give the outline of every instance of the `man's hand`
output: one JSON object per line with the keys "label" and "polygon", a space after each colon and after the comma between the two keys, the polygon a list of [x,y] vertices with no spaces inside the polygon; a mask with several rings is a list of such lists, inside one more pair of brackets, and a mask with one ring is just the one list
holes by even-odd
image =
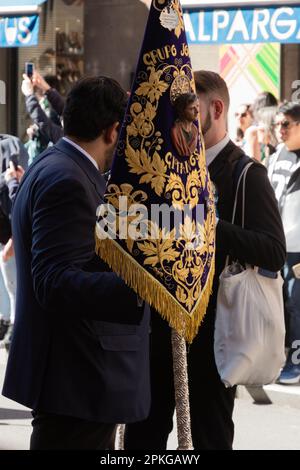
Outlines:
{"label": "man's hand", "polygon": [[21,87],[21,90],[25,97],[26,97],[30,96],[34,94],[34,89],[33,84],[29,77],[25,74],[23,74],[23,79]]}
{"label": "man's hand", "polygon": [[4,262],[7,262],[14,254],[13,241],[11,237],[5,245],[2,252],[2,257]]}
{"label": "man's hand", "polygon": [[35,70],[33,74],[32,81],[33,85],[40,89],[43,93],[46,93],[50,88],[49,84],[45,81],[43,77]]}
{"label": "man's hand", "polygon": [[9,182],[11,179],[16,178],[20,183],[20,181],[23,176],[25,171],[22,167],[18,165],[16,170],[12,161],[10,161],[9,164],[9,169],[8,167],[5,173],[5,178],[6,182]]}

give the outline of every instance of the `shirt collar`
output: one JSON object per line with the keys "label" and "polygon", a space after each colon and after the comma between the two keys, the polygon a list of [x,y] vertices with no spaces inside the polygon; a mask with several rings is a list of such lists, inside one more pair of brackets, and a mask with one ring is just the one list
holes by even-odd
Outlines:
{"label": "shirt collar", "polygon": [[63,141],[64,140],[74,147],[89,159],[93,164],[96,168],[98,171],[99,169],[99,167],[97,163],[91,156],[88,152],[87,152],[80,146],[73,141],[66,137],[63,137]]}
{"label": "shirt collar", "polygon": [[206,150],[206,163],[207,167],[210,165],[217,156],[229,142],[230,140],[229,134],[227,133],[224,138],[215,145]]}

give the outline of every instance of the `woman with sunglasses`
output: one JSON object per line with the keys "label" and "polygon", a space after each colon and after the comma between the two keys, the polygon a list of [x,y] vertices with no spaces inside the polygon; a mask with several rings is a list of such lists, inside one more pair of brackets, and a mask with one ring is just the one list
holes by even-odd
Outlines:
{"label": "woman with sunglasses", "polygon": [[235,116],[237,123],[237,137],[235,143],[241,147],[245,152],[249,156],[259,161],[261,161],[260,155],[261,157],[260,147],[257,136],[257,128],[254,123],[254,119],[251,104],[244,104],[240,105],[235,114]]}
{"label": "woman with sunglasses", "polygon": [[243,145],[243,141],[245,134],[246,130],[252,125],[253,121],[253,117],[250,104],[241,104],[237,109],[235,113],[235,117],[237,126],[237,142],[241,145]]}
{"label": "woman with sunglasses", "polygon": [[[252,124],[248,127],[244,133],[244,138],[242,147],[246,154],[262,163],[266,164],[267,161],[271,153],[273,153],[275,141],[271,137],[272,131],[270,122],[270,116],[274,115],[274,109],[277,105],[277,100],[272,93],[266,91],[258,94],[251,107],[250,106],[250,111],[253,120]],[[265,111],[265,113],[261,114],[263,109],[265,110],[269,109],[270,112]],[[261,131],[262,127],[264,130],[264,136]],[[272,148],[268,146],[272,144]]]}
{"label": "woman with sunglasses", "polygon": [[278,144],[278,140],[276,136],[275,123],[275,119],[277,112],[277,106],[268,106],[260,109],[257,113],[257,138],[259,146],[260,152],[260,160],[267,168],[268,166],[270,157],[276,150]]}

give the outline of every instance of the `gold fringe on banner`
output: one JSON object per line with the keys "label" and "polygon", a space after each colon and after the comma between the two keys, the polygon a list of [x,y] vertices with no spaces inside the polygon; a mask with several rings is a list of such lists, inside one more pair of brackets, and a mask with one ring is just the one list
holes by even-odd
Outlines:
{"label": "gold fringe on banner", "polygon": [[131,288],[145,301],[155,308],[168,323],[173,328],[190,344],[197,334],[200,325],[205,315],[212,289],[215,267],[213,258],[204,290],[200,294],[199,300],[192,311],[188,314],[167,290],[162,284],[161,284],[112,239],[99,239],[95,232],[96,246],[96,253],[108,264],[110,268],[120,276],[130,288]]}

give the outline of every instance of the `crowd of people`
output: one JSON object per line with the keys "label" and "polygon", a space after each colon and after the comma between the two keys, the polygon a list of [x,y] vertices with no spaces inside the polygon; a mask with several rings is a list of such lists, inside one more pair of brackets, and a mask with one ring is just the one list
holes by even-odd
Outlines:
{"label": "crowd of people", "polygon": [[260,162],[267,167],[269,178],[274,190],[283,222],[287,246],[287,257],[285,266],[283,270],[286,325],[287,334],[286,339],[286,345],[289,351],[286,364],[278,380],[281,384],[291,384],[300,382],[300,366],[292,361],[293,354],[297,348],[300,337],[300,283],[299,272],[294,267],[300,263],[299,224],[297,218],[297,212],[299,207],[300,195],[298,186],[300,182],[300,104],[296,102],[290,102],[278,103],[277,99],[269,92],[261,92],[252,104],[242,104],[235,113],[236,121],[236,143],[252,158]]}
{"label": "crowd of people", "polygon": [[275,152],[278,141],[275,130],[275,117],[277,113],[278,100],[269,92],[260,92],[252,104],[243,104],[239,106],[235,113],[236,123],[236,141],[237,145],[241,146],[247,155],[261,162],[267,166],[271,154]]}
{"label": "crowd of people", "polygon": [[0,187],[0,217],[1,221],[0,252],[0,347],[4,347],[8,352],[10,346],[14,322],[16,295],[16,267],[14,253],[13,240],[11,236],[11,217],[12,201],[15,189],[28,165],[32,163],[37,156],[50,146],[57,142],[63,135],[61,118],[64,106],[64,99],[54,87],[59,85],[56,77],[49,76],[44,79],[36,70],[31,78],[24,75],[21,89],[25,99],[25,106],[32,123],[27,130],[28,141],[23,144],[20,139],[14,136],[4,134],[0,135],[1,174]]}
{"label": "crowd of people", "polygon": [[[31,449],[112,449],[116,423],[126,423],[125,449],[166,449],[168,436],[173,427],[174,397],[170,329],[165,321],[145,304],[141,304],[134,293],[94,254],[94,232],[96,208],[103,197],[106,184],[102,174],[109,170],[128,96],[114,80],[103,77],[86,78],[76,83],[65,100],[51,84],[36,71],[31,79],[24,74],[22,86],[27,111],[32,120],[25,147],[17,140],[18,149],[13,153],[4,136],[0,142],[8,156],[2,151],[0,268],[11,305],[7,311],[1,310],[0,329],[1,344],[10,350],[3,394],[31,408],[34,416]],[[282,270],[287,331],[287,361],[278,380],[285,384],[297,383],[300,379],[300,366],[292,362],[295,340],[300,340],[300,256],[297,215],[300,207],[300,103],[279,103],[269,92],[262,92],[252,105],[243,104],[236,110],[237,130],[235,138],[230,139],[227,123],[230,98],[226,82],[215,72],[199,71],[195,73],[196,95],[190,93],[185,103],[176,102],[177,119],[171,133],[174,146],[194,149],[194,120],[200,115],[209,173],[216,190],[217,227],[216,270],[213,292],[203,324],[189,350],[188,359],[192,438],[195,449],[231,449],[234,435],[233,414],[235,387],[226,388],[219,377],[214,359],[213,340],[218,281],[227,257],[274,272]],[[254,160],[247,177],[247,194],[245,212],[245,228],[240,227],[239,214],[235,225],[231,223],[234,194],[234,174],[237,163],[244,153]],[[16,260],[19,287],[16,294]],[[151,318],[151,349],[148,335]],[[13,275],[8,264],[14,262]]]}

